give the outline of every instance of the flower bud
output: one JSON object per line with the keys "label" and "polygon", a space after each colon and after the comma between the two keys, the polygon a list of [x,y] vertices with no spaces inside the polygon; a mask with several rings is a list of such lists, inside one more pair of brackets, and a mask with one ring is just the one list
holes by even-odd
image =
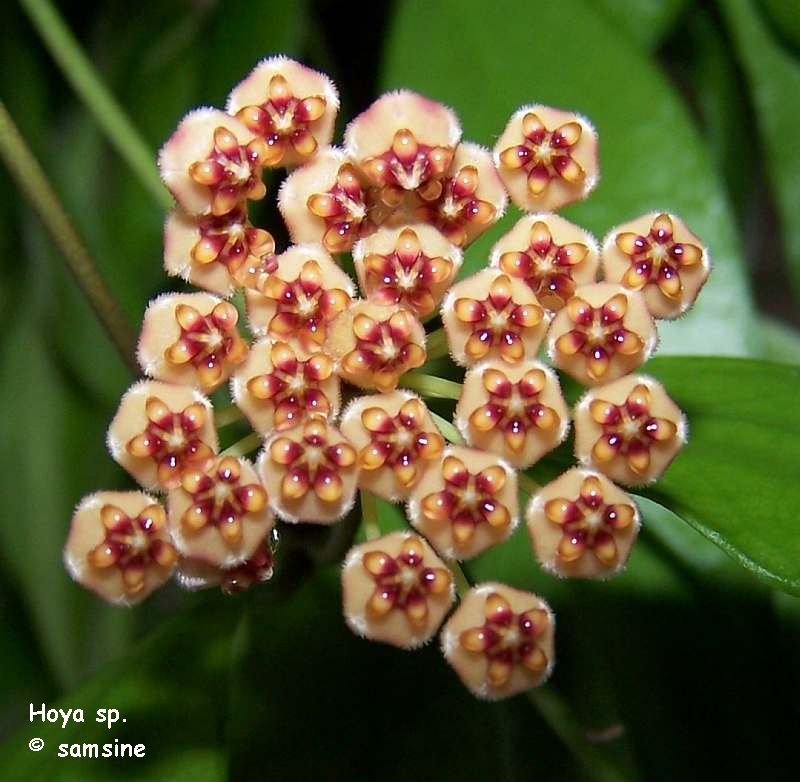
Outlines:
{"label": "flower bud", "polygon": [[437,630],[454,600],[454,589],[451,573],[424,539],[410,532],[395,532],[352,548],[345,559],[342,576],[343,612],[348,625],[357,635],[406,649],[416,648],[427,642]]}
{"label": "flower bud", "polygon": [[271,167],[299,165],[312,158],[320,147],[328,147],[333,136],[335,121],[339,106],[338,94],[331,80],[325,75],[280,55],[260,61],[250,74],[232,90],[225,107],[263,141],[266,151],[264,165]]}
{"label": "flower bud", "polygon": [[410,523],[429,540],[436,550],[445,557],[462,560],[472,558],[484,550],[508,538],[518,523],[519,511],[516,474],[506,463],[499,460],[496,455],[473,449],[453,446],[445,449],[440,461],[429,466],[414,489],[408,502],[407,513]]}
{"label": "flower bud", "polygon": [[526,512],[526,521],[535,555],[544,569],[558,576],[588,578],[605,578],[621,570],[627,559],[640,527],[639,512],[632,498],[600,473],[577,467],[569,470],[544,487],[530,500]]}
{"label": "flower bud", "polygon": [[250,462],[245,459],[222,455],[208,469],[183,472],[181,487],[171,490],[168,496],[169,524],[176,547],[183,557],[199,560],[215,567],[230,568],[249,559],[274,527],[274,520],[268,505],[267,494]]}
{"label": "flower bud", "polygon": [[523,469],[535,463],[565,439],[569,429],[569,412],[563,397],[556,374],[539,361],[529,360],[514,365],[495,359],[483,362],[467,371],[463,384],[461,396],[455,411],[455,423],[468,445],[499,455],[516,468]]}
{"label": "flower bud", "polygon": [[277,269],[261,283],[259,291],[248,291],[246,297],[247,309],[251,330],[258,335],[285,342],[298,349],[308,352],[317,352],[325,341],[331,321],[341,312],[348,308],[355,293],[355,288],[351,279],[320,245],[298,245],[290,248],[277,257]]}
{"label": "flower bud", "polygon": [[444,656],[467,688],[480,698],[490,700],[505,698],[540,685],[550,676],[554,663],[554,639],[555,619],[549,605],[536,595],[493,582],[479,585],[469,591],[442,630],[441,643]]}
{"label": "flower bud", "polygon": [[536,214],[523,217],[495,245],[491,254],[491,265],[509,275],[524,280],[534,293],[542,306],[552,311],[559,311],[574,293],[577,286],[595,282],[599,263],[599,254],[596,240],[591,234],[557,215],[549,214]]}
{"label": "flower bud", "polygon": [[187,114],[159,153],[158,163],[162,180],[183,210],[192,215],[225,215],[237,208],[247,199],[258,200],[264,197],[266,189],[261,179],[261,172],[265,151],[263,143],[239,121],[218,110],[207,108],[201,108]]}
{"label": "flower bud", "polygon": [[321,418],[311,418],[303,424],[276,434],[266,442],[256,467],[269,493],[272,509],[283,520],[292,523],[303,522],[325,524],[332,524],[348,512],[354,501],[358,475],[357,452],[338,430]]}
{"label": "flower bud", "polygon": [[437,429],[425,404],[416,395],[404,390],[398,390],[388,393],[357,397],[348,407],[342,416],[341,431],[357,450],[360,469],[358,487],[392,502],[405,499],[430,465],[435,465],[444,447],[444,441]]}
{"label": "flower bud", "polygon": [[205,391],[212,391],[227,379],[234,367],[242,363],[248,354],[248,345],[237,330],[238,312],[233,304],[204,293],[188,294],[164,294],[151,301],[146,309],[136,357],[146,375],[160,380],[199,387]]}
{"label": "flower bud", "polygon": [[635,370],[648,359],[656,347],[658,338],[655,325],[641,294],[611,283],[595,283],[580,287],[554,319],[548,332],[548,354],[555,365],[583,384],[590,385],[612,381]]}
{"label": "flower bud", "polygon": [[108,602],[120,605],[132,605],[140,602],[169,579],[178,556],[168,531],[163,507],[152,496],[136,491],[123,492],[105,491],[89,495],[82,499],[74,513],[64,551],[65,567],[73,579]]}
{"label": "flower bud", "polygon": [[139,381],[129,388],[122,398],[118,409],[108,429],[107,444],[112,457],[144,487],[150,489],[170,489],[179,485],[183,471],[187,469],[205,469],[210,465],[218,449],[218,440],[211,404],[207,398],[189,387],[152,381]]}
{"label": "flower bud", "polygon": [[677,217],[664,212],[653,212],[612,229],[604,240],[603,251],[603,269],[606,280],[620,283],[628,289],[641,291],[652,315],[657,318],[675,318],[686,312],[692,305],[709,275],[711,267],[709,256],[700,239]]}
{"label": "flower bud", "polygon": [[631,375],[609,384],[595,388],[585,394],[575,407],[575,455],[580,462],[604,473],[617,483],[634,486],[640,486],[654,481],[663,473],[686,442],[687,424],[683,413],[666,393],[662,385],[650,377],[639,375]]}
{"label": "flower bud", "polygon": [[337,318],[332,325],[325,346],[326,351],[339,362],[339,375],[345,380],[361,388],[383,392],[395,390],[402,374],[423,364],[426,358],[424,327],[409,310],[399,306],[383,306],[367,301],[361,301],[354,304]]}
{"label": "flower bud", "polygon": [[484,359],[499,358],[510,364],[518,363],[526,358],[534,358],[547,330],[548,317],[532,291],[524,282],[494,269],[485,269],[452,286],[442,305],[442,318],[452,356],[455,362],[463,366],[471,366]]}
{"label": "flower bud", "polygon": [[596,132],[587,119],[577,114],[541,105],[521,107],[511,118],[499,138],[494,149],[495,164],[512,200],[519,208],[529,212],[545,212],[554,211],[585,197],[595,188],[599,173]]}
{"label": "flower bud", "polygon": [[295,349],[288,342],[274,342],[263,338],[252,346],[247,359],[233,375],[231,381],[231,394],[233,401],[247,417],[255,430],[265,435],[290,428],[312,416],[321,416],[329,420],[338,416],[340,397],[340,382],[330,357],[319,351],[308,353]]}
{"label": "flower bud", "polygon": [[371,302],[388,306],[399,304],[409,309],[422,319],[432,315],[452,283],[462,263],[462,252],[437,230],[427,225],[419,224],[397,228],[382,228],[367,238],[360,240],[353,249],[353,260],[361,289]]}

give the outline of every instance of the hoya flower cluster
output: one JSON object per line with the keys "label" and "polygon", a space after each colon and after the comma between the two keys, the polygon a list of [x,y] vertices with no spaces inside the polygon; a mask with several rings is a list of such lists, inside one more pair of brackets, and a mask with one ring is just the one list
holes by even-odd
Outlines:
{"label": "hoya flower cluster", "polygon": [[[455,113],[439,103],[405,90],[385,94],[347,126],[342,147],[331,146],[339,98],[329,78],[281,56],[262,61],[230,94],[225,111],[202,107],[186,116],[159,153],[160,175],[177,202],[164,231],[164,267],[199,290],[158,296],[145,311],[138,354],[144,376],[124,396],[107,434],[110,453],[142,487],[142,491],[100,492],[83,499],[74,514],[64,562],[75,579],[113,603],[137,603],[175,574],[188,589],[219,583],[230,592],[270,578],[275,523],[334,525],[352,508],[358,490],[406,506],[410,529],[368,539],[350,550],[342,570],[344,616],[355,633],[407,649],[434,637],[455,601],[453,563],[471,558],[510,537],[524,514],[537,561],[559,576],[604,578],[623,567],[641,523],[635,503],[622,488],[655,481],[685,442],[684,416],[655,380],[635,373],[658,345],[654,318],[674,318],[689,309],[709,274],[709,255],[681,219],[666,212],[651,213],[613,229],[602,243],[553,211],[590,194],[598,178],[597,136],[588,121],[577,114],[539,105],[525,106],[511,116],[492,151],[464,140]],[[482,698],[500,698],[544,682],[554,663],[554,617],[544,599],[497,582],[470,588],[440,632],[442,651],[465,685]],[[452,427],[442,425],[418,395],[405,388],[427,363],[426,322],[443,323],[429,344],[445,346],[466,372]],[[231,399],[263,441],[254,461],[221,449],[208,395],[227,382]],[[572,424],[578,464],[536,493],[521,512],[518,471],[527,469],[565,440]],[[247,205],[266,196],[262,173],[266,168],[289,168],[276,199],[293,244],[278,255],[271,233],[252,224]],[[494,247],[486,268],[456,283],[465,248],[503,215],[509,198],[523,214]],[[590,388],[572,411],[564,401],[556,368]],[[241,324],[236,301],[245,302],[248,329]],[[344,270],[350,253],[358,285]]]}

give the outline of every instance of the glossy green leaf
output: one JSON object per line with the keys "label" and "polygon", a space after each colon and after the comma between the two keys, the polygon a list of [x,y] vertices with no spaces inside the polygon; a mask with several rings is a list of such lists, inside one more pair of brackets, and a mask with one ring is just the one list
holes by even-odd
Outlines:
{"label": "glossy green leaf", "polygon": [[778,588],[800,595],[800,535],[794,510],[800,503],[800,407],[796,401],[800,386],[800,367],[741,359],[686,357],[653,359],[645,369],[664,383],[669,393],[689,418],[689,442],[660,480],[645,493],[673,510],[754,574]]}
{"label": "glossy green leaf", "polygon": [[[590,4],[577,0],[556,3],[519,0],[504,4],[502,13],[489,13],[480,0],[446,0],[431,14],[429,3],[413,0],[399,5],[386,56],[383,84],[387,87],[410,87],[453,105],[462,120],[465,137],[491,146],[512,112],[522,104],[538,101],[576,109],[591,118],[599,131],[602,180],[594,194],[585,202],[565,210],[565,215],[601,236],[613,226],[653,208],[666,208],[682,216],[710,246],[717,267],[690,317],[661,326],[662,352],[744,354],[757,348],[758,336],[754,327],[742,260],[729,209],[705,151],[684,105],[658,69],[625,35],[600,18]],[[503,221],[468,250],[463,272],[468,273],[485,265],[491,245],[520,215],[513,207]],[[420,46],[420,33],[423,29],[427,40],[453,40],[453,46]]]}
{"label": "glossy green leaf", "polygon": [[797,220],[797,208],[800,201],[800,147],[791,141],[800,134],[800,107],[796,98],[800,90],[800,63],[776,42],[751,0],[729,0],[718,4],[726,22],[747,80],[765,153],[768,174],[776,198],[782,225],[783,240],[794,284],[795,293],[800,297],[800,227]]}

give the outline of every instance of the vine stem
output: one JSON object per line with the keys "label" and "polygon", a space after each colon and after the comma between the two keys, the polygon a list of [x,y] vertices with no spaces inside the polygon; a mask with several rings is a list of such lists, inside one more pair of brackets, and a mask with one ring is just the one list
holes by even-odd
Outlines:
{"label": "vine stem", "polygon": [[246,455],[260,447],[262,443],[262,436],[256,432],[252,432],[234,443],[222,452],[222,455],[239,457]]}
{"label": "vine stem", "polygon": [[425,397],[456,400],[460,397],[462,387],[460,383],[429,375],[422,373],[412,372],[403,376],[399,382],[402,387],[417,391]]}
{"label": "vine stem", "polygon": [[135,356],[136,336],[131,326],[75,229],[42,168],[27,145],[2,101],[0,101],[0,153],[17,185],[36,211],[53,240],[60,250],[67,266],[128,367],[137,375],[139,371]]}
{"label": "vine stem", "polygon": [[375,494],[362,490],[359,492],[362,518],[365,534],[367,540],[373,540],[381,536],[381,531],[378,520],[377,500]]}
{"label": "vine stem", "polygon": [[104,82],[74,36],[49,0],[20,0],[21,5],[64,75],[122,158],[126,161],[141,183],[159,205],[167,209],[172,206],[172,199],[161,183],[154,162],[155,155],[145,142]]}

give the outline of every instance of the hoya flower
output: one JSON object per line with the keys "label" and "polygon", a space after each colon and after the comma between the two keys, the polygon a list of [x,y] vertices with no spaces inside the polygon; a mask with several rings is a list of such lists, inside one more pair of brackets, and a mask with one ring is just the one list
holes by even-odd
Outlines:
{"label": "hoya flower", "polygon": [[292,523],[302,522],[330,524],[342,517],[352,506],[355,496],[358,471],[356,450],[338,430],[319,417],[307,421],[302,425],[277,434],[267,441],[258,462],[258,470],[269,492],[271,505],[276,514],[285,521]]}
{"label": "hoya flower", "polygon": [[423,364],[426,357],[424,328],[409,310],[398,306],[389,307],[361,301],[355,304],[338,318],[333,325],[325,349],[339,361],[339,375],[345,380],[364,389],[376,389],[383,392],[395,389],[402,374]]}
{"label": "hoya flower", "polygon": [[276,269],[275,243],[271,233],[250,224],[245,206],[239,206],[229,213],[219,217],[210,216],[195,218],[177,209],[170,213],[164,227],[164,267],[168,274],[179,277],[196,286],[225,297],[229,296],[239,287],[255,288],[263,277]]}
{"label": "hoya flower", "polygon": [[249,346],[237,330],[238,312],[232,304],[205,293],[188,294],[165,294],[151,301],[145,313],[138,349],[138,361],[146,374],[159,380],[196,386],[208,392],[218,387],[247,356]]}
{"label": "hoya flower", "polygon": [[542,363],[531,360],[512,366],[503,361],[490,360],[471,368],[466,374],[455,414],[455,422],[468,445],[500,455],[515,467],[523,469],[535,463],[565,439],[569,429],[569,412],[563,397],[557,375]]}
{"label": "hoya flower", "polygon": [[308,353],[294,349],[290,344],[263,339],[253,344],[247,359],[231,378],[231,393],[233,401],[247,417],[255,430],[267,435],[276,430],[281,431],[296,425],[312,415],[333,418],[338,415],[340,399],[340,381],[334,370],[334,365],[329,356],[320,351]]}
{"label": "hoya flower", "polygon": [[282,56],[262,60],[253,70],[229,95],[226,108],[263,142],[266,148],[264,164],[271,167],[297,165],[311,159],[319,148],[328,146],[333,136],[334,125],[339,106],[338,94],[331,80],[323,74]]}
{"label": "hoya flower", "polygon": [[619,571],[625,564],[640,527],[639,514],[633,499],[602,474],[580,468],[573,468],[548,484],[532,498],[526,511],[526,520],[535,555],[544,569],[561,576],[591,578],[605,578]]}
{"label": "hoya flower", "polygon": [[169,523],[175,544],[182,556],[199,560],[217,567],[229,567],[246,561],[266,538],[274,526],[274,521],[267,504],[267,494],[252,466],[246,459],[222,455],[208,469],[188,471],[183,474],[180,487],[171,490],[168,496]]}
{"label": "hoya flower", "polygon": [[658,382],[646,376],[630,375],[615,382],[592,390],[585,395],[576,407],[575,418],[575,453],[579,461],[604,473],[617,482],[627,485],[642,485],[656,480],[669,465],[686,441],[686,424],[683,414]]}
{"label": "hoya flower", "polygon": [[218,441],[211,404],[207,398],[190,387],[152,381],[138,381],[123,396],[118,409],[108,429],[107,442],[112,457],[120,464],[145,488],[171,489],[179,485],[182,473],[188,469],[204,469],[210,465],[218,449]]}
{"label": "hoya flower", "polygon": [[648,214],[613,229],[605,239],[603,249],[603,268],[606,280],[622,283],[628,289],[642,291],[650,312],[657,318],[674,318],[684,313],[691,307],[710,273],[709,257],[700,240],[688,228],[685,223],[675,216],[664,212]]}
{"label": "hoya flower", "polygon": [[233,211],[245,200],[259,200],[267,193],[261,177],[262,166],[266,158],[267,146],[240,122],[220,111],[208,108],[202,108],[189,113],[160,151],[158,163],[162,179],[180,206],[189,214],[221,216]]}
{"label": "hoya flower", "polygon": [[285,342],[304,351],[318,351],[325,341],[331,322],[350,305],[355,289],[351,279],[319,245],[297,245],[278,256],[276,270],[264,280],[258,291],[248,291],[246,298],[250,327],[256,334]]}
{"label": "hoya flower", "polygon": [[470,590],[443,628],[441,639],[444,656],[468,689],[480,698],[494,700],[507,697],[542,684],[550,675],[554,662],[554,637],[555,619],[547,603],[536,595],[518,590],[499,583],[484,583]]}
{"label": "hoya flower", "polygon": [[599,264],[599,254],[596,240],[591,234],[557,215],[537,214],[524,217],[494,245],[491,255],[491,265],[514,277],[525,280],[543,307],[553,311],[559,311],[574,293],[577,286],[595,282]]}
{"label": "hoya flower", "polygon": [[330,254],[348,251],[359,238],[370,233],[382,218],[385,209],[377,208],[364,176],[341,149],[329,148],[320,152],[314,160],[291,173],[281,185],[278,198],[278,206],[294,243],[321,243]]}
{"label": "hoya flower", "polygon": [[653,352],[657,343],[657,334],[654,322],[641,295],[610,283],[596,283],[579,288],[553,321],[548,332],[548,353],[554,364],[583,384],[590,385],[612,381],[638,368]]}
{"label": "hoya flower", "polygon": [[422,319],[432,315],[453,281],[462,263],[462,253],[437,230],[426,225],[421,224],[393,229],[383,228],[357,243],[353,249],[353,260],[361,289],[372,302],[387,306],[401,304]]}
{"label": "hoya flower", "polygon": [[403,648],[418,647],[430,639],[437,630],[454,600],[453,580],[449,570],[424,539],[408,532],[395,532],[352,548],[346,557],[342,573],[343,612],[347,623],[356,634]]}
{"label": "hoya flower", "polygon": [[518,522],[517,478],[512,469],[493,454],[473,449],[452,446],[444,450],[441,461],[426,471],[412,493],[407,509],[410,522],[442,555],[457,559],[469,559],[489,547],[505,540],[514,530]]}
{"label": "hoya flower", "polygon": [[400,90],[383,95],[348,125],[345,134],[345,146],[348,154],[365,174],[371,185],[379,189],[380,202],[393,209],[416,204],[420,198],[423,202],[438,200],[442,193],[442,178],[451,166],[456,146],[461,138],[461,129],[454,112],[445,106],[407,90]]}
{"label": "hoya flower", "polygon": [[360,488],[393,502],[406,498],[429,466],[437,460],[444,447],[444,440],[438,431],[425,404],[411,392],[400,390],[381,394],[357,397],[348,407],[342,418],[341,431],[357,450],[360,470],[358,484]]}
{"label": "hoya flower", "polygon": [[461,142],[456,149],[448,172],[442,178],[440,192],[436,198],[421,196],[418,206],[412,210],[412,216],[416,219],[434,226],[454,244],[462,248],[470,243],[502,217],[508,201],[505,189],[494,168],[490,151],[476,144]]}
{"label": "hoya flower", "polygon": [[442,318],[451,352],[455,361],[464,366],[470,366],[483,359],[498,357],[510,365],[535,356],[547,330],[548,320],[535,295],[523,282],[496,270],[486,269],[452,286],[442,306]]}
{"label": "hoya flower", "polygon": [[89,495],[81,500],[73,515],[64,551],[64,563],[72,578],[108,602],[123,605],[131,605],[139,602],[167,581],[171,575],[177,560],[177,553],[171,541],[163,508],[153,497],[138,491],[122,492],[106,491]]}
{"label": "hoya flower", "polygon": [[175,575],[178,584],[186,590],[195,591],[218,586],[226,594],[236,594],[247,590],[255,584],[266,582],[272,578],[274,559],[272,541],[276,533],[273,531],[272,535],[258,546],[255,552],[246,561],[227,567],[216,567],[196,559],[184,558],[179,561]]}
{"label": "hoya flower", "polygon": [[523,106],[512,116],[498,140],[494,150],[495,164],[513,202],[524,211],[543,212],[554,211],[586,196],[594,189],[598,178],[597,135],[588,120],[580,115],[541,105]]}

